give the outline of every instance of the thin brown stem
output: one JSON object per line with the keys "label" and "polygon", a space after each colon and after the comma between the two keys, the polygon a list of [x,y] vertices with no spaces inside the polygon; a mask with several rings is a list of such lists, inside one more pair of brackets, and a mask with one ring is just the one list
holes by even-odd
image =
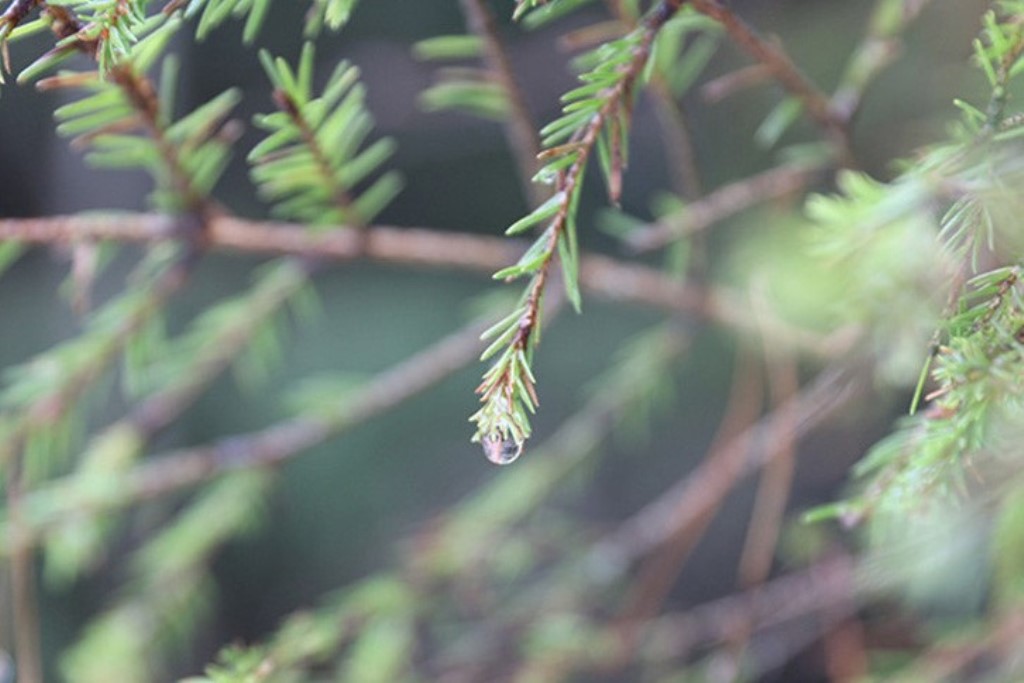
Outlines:
{"label": "thin brown stem", "polygon": [[[619,664],[624,665],[631,655],[644,624],[657,613],[659,607],[667,596],[693,550],[704,534],[724,500],[724,496],[691,524],[682,526],[654,553],[643,562],[627,596],[626,605],[622,612],[621,648],[623,657]],[[712,463],[728,450],[724,447],[745,431],[757,418],[762,406],[762,389],[760,377],[751,354],[741,348],[737,355],[728,402],[717,432],[707,450],[706,463]]]}
{"label": "thin brown stem", "polygon": [[[19,683],[42,683],[43,677],[39,618],[35,574],[34,550],[31,544],[17,541],[11,547],[9,561],[11,580],[15,657]],[[22,539],[27,537],[22,504],[23,497],[21,468],[15,467],[8,472],[7,507],[13,538]]]}
{"label": "thin brown stem", "polygon": [[[780,424],[780,442],[778,455],[765,465],[756,498],[738,570],[740,585],[748,588],[763,582],[769,575],[781,529],[795,469],[795,442],[792,425]],[[768,374],[770,396],[773,408],[777,408],[796,395],[799,389],[798,376],[795,360],[776,349],[766,349],[765,357],[769,359]]]}
{"label": "thin brown stem", "polygon": [[[506,239],[446,232],[429,229],[376,226],[367,229],[364,248],[361,237],[351,230],[327,230],[313,235],[298,224],[247,221],[226,216],[211,216],[205,237],[205,248],[242,253],[309,256],[325,260],[344,261],[364,258],[375,262],[490,273],[502,267],[522,253],[522,243]],[[592,294],[613,301],[647,306],[674,312],[687,313],[742,331],[759,332],[745,303],[721,290],[705,291],[697,287],[684,285],[654,269],[598,255],[581,256],[580,285]],[[0,219],[0,241],[19,241],[32,244],[66,245],[82,240],[109,241],[146,244],[175,238],[174,218],[153,214],[119,214],[108,216],[63,216],[21,219]],[[776,323],[765,330],[773,340],[827,358],[848,348],[856,336],[854,329],[839,330],[835,335],[824,339]]]}
{"label": "thin brown stem", "polygon": [[841,118],[849,123],[854,119],[861,106],[865,93],[870,85],[898,56],[902,47],[900,35],[918,16],[932,0],[908,0],[901,2],[901,12],[893,13],[891,0],[878,0],[871,18],[868,31],[848,62],[845,73],[831,99],[831,109]]}
{"label": "thin brown stem", "polygon": [[795,193],[806,187],[820,169],[803,165],[792,165],[776,167],[720,187],[677,213],[665,217],[656,222],[629,235],[626,241],[627,245],[636,251],[641,252],[662,247],[675,240],[706,230],[718,222],[763,202],[781,198]]}
{"label": "thin brown stem", "polygon": [[493,15],[483,0],[461,0],[461,5],[469,30],[482,41],[485,61],[491,78],[495,79],[504,92],[509,108],[509,114],[505,122],[505,129],[509,147],[515,159],[524,195],[534,205],[538,205],[546,199],[546,192],[532,180],[539,169],[537,159],[541,147],[536,125],[500,34]]}
{"label": "thin brown stem", "polygon": [[279,109],[288,116],[299,131],[304,144],[312,156],[318,172],[326,184],[330,187],[331,197],[335,205],[341,210],[353,227],[364,228],[367,220],[355,210],[355,202],[351,194],[338,180],[337,175],[331,166],[328,156],[316,136],[315,132],[291,97],[284,90],[274,90],[273,98]]}
{"label": "thin brown stem", "polygon": [[777,82],[788,92],[799,100],[810,119],[820,127],[831,141],[842,164],[846,166],[855,166],[849,131],[845,120],[833,110],[828,97],[810,81],[779,46],[762,38],[755,30],[730,9],[716,0],[691,0],[691,4],[698,11],[720,22],[735,43],[758,62],[764,64],[772,73]]}
{"label": "thin brown stem", "polygon": [[[673,189],[680,196],[688,200],[696,199],[702,192],[702,183],[691,134],[688,123],[663,74],[655,70],[650,76],[647,85],[646,92],[651,100],[664,137],[664,152],[672,180]],[[632,27],[636,25],[636,18],[620,0],[607,0],[606,4],[611,12],[622,25]]]}
{"label": "thin brown stem", "polygon": [[798,439],[843,408],[865,389],[867,373],[834,368],[821,373],[809,387],[760,420],[725,446],[721,457],[703,462],[700,466],[622,524],[591,551],[595,561],[607,562],[613,566],[628,566],[633,561],[647,555],[684,529],[696,523],[726,495],[744,477],[763,467],[784,452],[784,445],[792,439]]}

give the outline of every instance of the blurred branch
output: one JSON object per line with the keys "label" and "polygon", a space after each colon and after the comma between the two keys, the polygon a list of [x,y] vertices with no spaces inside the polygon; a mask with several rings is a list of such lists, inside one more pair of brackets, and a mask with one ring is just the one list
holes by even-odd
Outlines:
{"label": "blurred branch", "polygon": [[[320,415],[297,417],[251,433],[222,439],[210,445],[180,450],[153,457],[107,486],[95,488],[78,486],[73,479],[57,481],[39,488],[24,502],[34,513],[29,538],[3,538],[3,550],[33,541],[49,526],[73,515],[91,514],[123,507],[171,493],[229,471],[276,465],[357,425],[398,405],[447,377],[460,368],[476,360],[480,347],[479,337],[485,326],[474,324],[445,338],[377,376]],[[10,528],[7,535],[14,536],[19,530]]]}
{"label": "blurred branch", "polygon": [[[738,573],[741,586],[748,588],[760,584],[769,576],[791,489],[795,470],[796,448],[793,425],[782,422],[785,418],[792,417],[791,413],[780,412],[780,439],[778,455],[765,465],[759,485],[739,565]],[[764,347],[769,393],[772,408],[776,409],[797,394],[799,390],[799,379],[796,359],[784,350],[777,349],[765,341]],[[755,310],[764,308],[758,305]]]}
{"label": "blurred branch", "polygon": [[[904,669],[891,676],[891,680],[906,683],[922,681],[987,680],[1016,680],[1020,672],[1020,644],[1024,636],[1024,612],[1019,606],[1000,615],[989,616],[990,620],[982,632],[951,642],[943,642],[927,650]],[[997,663],[1008,660],[1012,663],[1000,672]],[[994,674],[990,679],[984,673]]]}
{"label": "blurred branch", "polygon": [[[779,454],[763,468],[749,521],[737,571],[739,587],[749,589],[764,583],[770,576],[790,494],[796,466],[796,445],[791,426],[783,424],[781,428],[782,438]],[[799,379],[796,359],[764,342],[763,356],[765,360],[771,408],[776,409],[799,392]],[[732,643],[732,655],[735,665],[739,667],[749,649],[753,624],[738,627]],[[761,311],[761,306],[755,306],[755,311]]]}
{"label": "blurred branch", "polygon": [[683,198],[692,199],[700,196],[703,186],[694,148],[689,124],[681,107],[674,98],[665,80],[661,74],[654,72],[645,91],[653,102],[656,116],[659,122],[664,139],[663,151],[666,159],[674,190]]}
{"label": "blurred branch", "polygon": [[[297,224],[248,221],[222,216],[211,219],[204,236],[207,248],[250,253],[303,255],[318,260],[352,260],[363,257],[379,262],[456,269],[490,273],[520,256],[524,244],[506,239],[422,229],[375,226],[367,229],[364,236],[348,230],[332,230],[314,235]],[[644,305],[703,317],[739,330],[754,330],[753,320],[743,305],[723,291],[706,292],[696,287],[683,285],[652,268],[624,263],[608,257],[591,255],[581,257],[580,284],[592,293],[612,301]],[[172,239],[177,235],[172,218],[154,214],[121,214],[105,216],[73,216],[21,219],[0,219],[0,242],[10,240],[39,244],[70,244],[89,240],[148,243]],[[772,338],[819,355],[830,355],[849,345],[848,331],[841,331],[836,338],[823,339],[776,325],[769,330]]]}
{"label": "blurred branch", "polygon": [[691,0],[691,4],[698,11],[720,22],[736,44],[760,63],[767,67],[781,86],[800,101],[808,115],[826,134],[833,144],[842,164],[848,167],[855,164],[847,121],[834,111],[828,97],[806,77],[781,47],[766,40],[730,9],[716,0]]}
{"label": "blurred branch", "polygon": [[[10,559],[9,563],[15,660],[18,673],[18,681],[22,683],[42,683],[43,679],[38,595],[36,590],[35,569],[35,556],[31,545],[19,543],[10,549]],[[20,533],[24,531],[22,478],[20,467],[18,471],[8,473],[7,490],[7,510],[12,528]]]}
{"label": "blurred branch", "polygon": [[785,451],[785,445],[799,439],[834,414],[841,410],[866,388],[869,373],[848,368],[833,367],[819,374],[810,386],[749,428],[726,445],[720,457],[705,461],[691,473],[627,520],[593,547],[590,553],[594,565],[616,568],[616,573],[625,571],[632,562],[647,555],[684,529],[698,523],[741,479],[771,462]]}
{"label": "blurred branch", "polygon": [[[658,607],[669,593],[688,557],[703,535],[717,510],[717,505],[708,510],[689,527],[680,529],[657,551],[644,561],[633,584],[626,606],[622,611],[624,620],[631,621],[648,619],[658,612]],[[707,449],[706,461],[712,462],[723,454],[739,435],[747,433],[748,427],[756,421],[762,409],[763,387],[755,356],[740,344],[733,366],[733,375],[727,404],[716,433]]]}
{"label": "blurred branch", "polygon": [[[187,255],[173,265],[149,286],[149,290],[136,306],[119,321],[115,329],[106,335],[92,357],[90,363],[82,365],[77,371],[55,383],[55,390],[44,395],[10,421],[0,440],[0,465],[8,463],[23,447],[25,441],[33,430],[46,428],[56,422],[75,405],[83,393],[89,389],[114,361],[118,355],[143,327],[160,312],[173,294],[183,287],[195,260]],[[169,227],[175,224],[174,219],[167,219]]]}
{"label": "blurred branch", "polygon": [[690,608],[683,613],[667,615],[651,621],[639,656],[660,660],[677,660],[701,646],[721,642],[734,637],[737,629],[749,624],[757,632],[810,615],[820,614],[818,629],[827,626],[828,619],[843,616],[838,608],[853,609],[857,602],[854,597],[864,591],[857,581],[857,563],[848,556],[842,555],[827,559],[802,571],[785,575],[752,589]]}
{"label": "blurred branch", "polygon": [[170,382],[138,403],[123,420],[108,428],[107,432],[125,427],[135,430],[143,441],[147,440],[174,421],[202,394],[203,390],[233,363],[250,343],[258,327],[269,319],[306,285],[315,267],[306,260],[292,259],[284,276],[254,286],[248,296],[250,300],[247,315],[241,316],[236,323],[225,326],[207,340],[192,358],[192,362]]}
{"label": "blurred branch", "polygon": [[[689,200],[698,197],[702,192],[702,184],[689,126],[680,103],[676,100],[666,79],[660,71],[656,69],[651,71],[645,92],[652,102],[664,140],[663,150],[672,182],[673,190],[682,197]],[[607,0],[606,4],[619,23],[632,29],[637,25],[637,17],[625,7],[621,0]]]}
{"label": "blurred branch", "polygon": [[717,77],[701,85],[700,92],[702,100],[709,104],[715,104],[742,90],[764,83],[772,79],[772,71],[766,65],[757,63],[734,70]]}
{"label": "blurred branch", "polygon": [[524,196],[535,206],[540,205],[547,197],[547,192],[532,180],[539,169],[537,158],[540,151],[540,141],[535,123],[527,105],[525,97],[501,38],[493,16],[483,0],[461,0],[460,4],[469,29],[482,41],[484,57],[490,76],[498,82],[505,94],[510,111],[505,121],[505,129],[510,149],[516,161]]}
{"label": "blurred branch", "polygon": [[853,120],[860,108],[865,92],[872,81],[898,57],[902,46],[900,35],[932,0],[895,0],[900,5],[899,10],[893,11],[893,0],[878,0],[870,21],[867,33],[848,62],[845,74],[831,100],[831,107],[838,117],[848,122]]}
{"label": "blurred branch", "polygon": [[776,167],[731,183],[717,189],[685,207],[682,211],[663,218],[649,226],[632,233],[625,239],[628,246],[639,252],[646,251],[662,247],[674,240],[706,230],[716,223],[765,201],[777,199],[803,189],[822,168],[803,165],[789,165]]}
{"label": "blurred branch", "polygon": [[[660,606],[669,594],[692,552],[702,538],[724,499],[723,496],[688,527],[681,528],[658,549],[642,562],[633,581],[620,617],[622,654],[617,668],[620,672],[634,656],[645,624],[658,613]],[[750,425],[755,422],[762,408],[763,387],[755,356],[740,344],[733,366],[733,376],[727,404],[717,430],[707,451],[706,462],[713,462],[727,452],[726,447],[740,434],[746,433]]]}

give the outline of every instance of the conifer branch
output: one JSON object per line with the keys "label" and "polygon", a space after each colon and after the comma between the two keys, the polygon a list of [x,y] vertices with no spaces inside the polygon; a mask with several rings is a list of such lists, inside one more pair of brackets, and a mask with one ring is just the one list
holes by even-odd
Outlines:
{"label": "conifer branch", "polygon": [[[166,208],[185,211],[181,217],[165,218],[169,231],[185,241],[186,249],[142,286],[111,306],[124,308],[113,325],[100,325],[93,333],[54,351],[55,361],[65,370],[54,388],[22,407],[17,416],[7,418],[0,433],[0,463],[8,463],[26,444],[32,434],[53,429],[141,331],[160,313],[173,294],[184,286],[201,250],[211,208],[206,194],[222,171],[227,155],[227,140],[211,139],[233,102],[230,91],[205,106],[201,120],[194,116],[172,124],[163,113],[153,84],[138,72],[157,58],[174,28],[167,24],[141,39],[132,49],[138,57],[129,65],[116,65],[111,69],[112,82],[103,81],[97,71],[51,77],[39,83],[41,88],[68,87],[85,88],[93,93],[87,99],[67,105],[57,112],[65,134],[78,134],[78,140],[117,165],[138,166],[140,159],[158,179],[167,178],[172,188],[169,193],[158,194]],[[140,127],[150,140],[125,134]],[[139,148],[151,150],[151,155],[138,157]],[[65,352],[73,361],[56,360]],[[26,381],[33,382],[30,369]]]}
{"label": "conifer branch", "polygon": [[527,105],[525,97],[499,33],[493,16],[483,0],[459,0],[470,31],[481,40],[485,62],[490,75],[501,85],[509,110],[505,122],[505,128],[510,150],[515,158],[525,195],[534,206],[541,204],[547,196],[532,180],[538,170],[537,157],[540,151],[540,143],[536,125]]}
{"label": "conifer branch", "polygon": [[[678,98],[682,93],[678,88],[674,91],[671,84],[657,64],[650,74],[647,85],[646,92],[653,103],[658,121],[665,139],[664,152],[671,176],[673,188],[678,195],[688,200],[696,199],[702,192],[702,184],[689,125]],[[629,12],[620,0],[607,0],[606,3],[615,18],[625,26],[635,28],[638,19]]]}
{"label": "conifer branch", "polygon": [[295,71],[282,58],[273,59],[267,51],[260,52],[260,60],[274,87],[273,98],[279,110],[274,114],[256,116],[255,123],[269,134],[248,155],[252,176],[263,196],[272,201],[275,214],[305,222],[314,227],[343,225],[363,227],[397,195],[403,185],[395,172],[386,172],[363,189],[356,188],[378,170],[394,151],[394,143],[386,137],[362,148],[373,126],[373,121],[365,106],[365,94],[356,68],[344,61],[335,68],[321,94],[315,96],[312,86],[315,56],[312,42],[306,42]]}
{"label": "conifer branch", "polygon": [[800,438],[845,407],[866,388],[865,373],[833,368],[819,374],[812,384],[739,435],[724,447],[721,457],[705,462],[635,514],[607,536],[590,551],[591,561],[625,569],[635,561],[651,552],[683,529],[703,518],[704,512],[718,503],[742,478],[763,467],[781,454],[787,452],[786,446]]}
{"label": "conifer branch", "polygon": [[933,0],[900,0],[898,10],[893,10],[894,0],[878,0],[869,22],[868,31],[848,61],[845,73],[831,99],[831,109],[842,119],[851,123],[861,106],[865,92],[878,75],[895,60],[901,49],[901,34]]}
{"label": "conifer branch", "polygon": [[16,529],[0,527],[0,548],[7,552],[18,543],[33,543],[50,527],[73,515],[96,514],[121,508],[202,483],[220,475],[237,470],[275,466],[388,410],[431,387],[474,360],[477,354],[481,325],[474,324],[448,336],[375,377],[316,416],[305,416],[284,421],[255,432],[222,439],[206,446],[184,449],[154,456],[120,477],[117,486],[81,489],[73,479],[55,481],[37,488],[25,502],[34,527],[22,531],[23,536],[11,538]]}
{"label": "conifer branch", "polygon": [[[241,253],[308,256],[316,260],[345,261],[363,258],[375,262],[483,273],[492,272],[522,252],[521,244],[506,239],[445,232],[432,229],[396,227],[379,225],[368,228],[364,237],[353,230],[329,230],[311,234],[302,224],[249,221],[218,214],[209,221],[204,242],[208,250]],[[745,305],[723,290],[706,291],[694,286],[684,285],[654,269],[593,254],[581,255],[579,279],[582,288],[606,300],[641,305],[673,312],[689,313],[740,331],[758,332]],[[0,219],[0,243],[10,241],[44,245],[70,245],[79,240],[147,244],[174,240],[176,232],[172,218],[154,214],[116,214],[108,216],[76,216],[21,219]],[[766,331],[771,338],[817,356],[830,357],[848,348],[856,333],[848,328],[825,338],[777,325]]]}
{"label": "conifer branch", "polygon": [[780,47],[766,40],[729,8],[717,0],[690,0],[694,9],[720,22],[736,44],[758,62],[765,65],[784,89],[799,100],[808,115],[826,134],[833,144],[840,161],[844,166],[851,166],[855,164],[847,122],[834,111],[828,97],[810,81]]}
{"label": "conifer branch", "polygon": [[500,465],[516,460],[532,430],[527,413],[536,411],[538,400],[531,364],[532,353],[539,340],[539,324],[542,302],[553,261],[558,253],[567,295],[577,310],[580,305],[578,286],[579,259],[575,220],[584,174],[592,152],[597,150],[606,177],[610,200],[618,203],[635,84],[642,75],[658,32],[683,4],[681,0],[664,0],[651,10],[637,30],[594,54],[597,65],[591,73],[580,78],[587,83],[566,96],[565,115],[542,130],[546,166],[537,175],[553,183],[557,193],[528,216],[510,227],[506,234],[516,234],[545,221],[548,226],[515,265],[496,272],[495,278],[509,280],[529,275],[530,281],[515,312],[486,333],[493,340],[481,358],[499,354],[476,390],[483,405],[471,418],[477,428],[472,440],[481,443],[488,458]]}
{"label": "conifer branch", "polygon": [[662,217],[657,222],[629,234],[625,241],[628,246],[638,252],[661,248],[672,241],[706,230],[720,221],[766,201],[778,199],[802,190],[820,169],[799,164],[778,166],[718,188],[697,201],[687,205],[677,213]]}

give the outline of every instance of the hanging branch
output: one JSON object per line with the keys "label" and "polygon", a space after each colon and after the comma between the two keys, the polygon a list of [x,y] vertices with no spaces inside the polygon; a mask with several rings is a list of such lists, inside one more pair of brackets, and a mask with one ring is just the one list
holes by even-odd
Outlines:
{"label": "hanging branch", "polygon": [[484,338],[492,340],[482,359],[498,354],[477,389],[483,407],[469,419],[478,426],[472,440],[481,443],[488,458],[497,464],[508,464],[518,457],[531,431],[528,413],[536,410],[538,400],[531,365],[532,353],[540,338],[539,322],[542,300],[557,251],[567,296],[577,310],[581,306],[578,287],[579,259],[576,230],[576,215],[585,171],[592,152],[596,149],[613,204],[619,202],[634,90],[646,65],[654,39],[663,25],[681,8],[682,0],[663,0],[647,16],[639,28],[623,38],[604,45],[588,57],[595,68],[579,78],[584,84],[564,96],[564,115],[541,130],[545,151],[540,155],[547,165],[536,175],[540,181],[552,183],[557,193],[529,215],[513,224],[505,234],[516,235],[546,221],[548,225],[515,265],[498,271],[494,278],[510,280],[529,275],[530,281],[515,311],[485,333]]}

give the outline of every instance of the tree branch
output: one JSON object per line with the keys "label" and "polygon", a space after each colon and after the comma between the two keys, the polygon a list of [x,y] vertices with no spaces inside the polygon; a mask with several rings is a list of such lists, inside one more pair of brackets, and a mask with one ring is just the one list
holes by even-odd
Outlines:
{"label": "tree branch", "polygon": [[[244,253],[309,256],[321,260],[347,261],[363,258],[378,262],[461,270],[489,274],[517,258],[524,248],[523,243],[514,240],[417,228],[378,226],[368,228],[364,236],[350,230],[328,230],[314,235],[299,224],[249,221],[226,216],[211,217],[204,237],[206,249]],[[589,255],[581,258],[580,284],[593,294],[610,301],[647,306],[697,316],[737,330],[769,334],[774,340],[820,356],[831,356],[848,347],[853,336],[850,330],[842,330],[827,339],[777,324],[765,329],[758,328],[746,306],[724,290],[704,291],[698,287],[685,285],[650,267],[628,264],[605,256]],[[0,241],[18,241],[33,244],[67,245],[82,241],[111,241],[148,244],[178,237],[173,218],[155,214],[113,214],[14,219],[0,219]]]}
{"label": "tree branch", "polygon": [[505,94],[510,110],[505,123],[505,129],[509,147],[516,161],[524,195],[534,206],[539,205],[548,197],[546,191],[532,180],[539,168],[537,157],[540,151],[540,142],[536,125],[531,114],[493,17],[483,0],[461,0],[461,7],[470,31],[482,41],[485,61],[490,75],[501,87]]}
{"label": "tree branch", "polygon": [[893,14],[889,0],[878,0],[867,33],[848,62],[846,70],[839,86],[831,98],[831,109],[849,125],[859,110],[866,90],[870,84],[898,55],[901,49],[900,34],[921,12],[933,0],[907,0],[902,3],[902,12]]}
{"label": "tree branch", "polygon": [[866,388],[867,373],[834,368],[820,374],[809,387],[732,440],[718,457],[704,462],[688,475],[621,525],[590,551],[593,565],[617,567],[623,572],[635,560],[648,554],[684,529],[695,523],[736,485],[739,480],[764,466],[786,451],[786,445],[800,438],[845,406]]}
{"label": "tree branch", "polygon": [[627,245],[638,252],[660,248],[674,240],[706,230],[716,223],[765,201],[777,199],[801,190],[822,169],[804,165],[790,165],[772,168],[721,187],[685,207],[682,211],[663,218],[647,227],[632,233],[626,239]]}
{"label": "tree branch", "polygon": [[691,4],[698,11],[720,22],[737,45],[757,61],[767,67],[781,86],[800,101],[808,115],[826,134],[834,145],[843,165],[850,166],[855,165],[847,122],[833,110],[829,98],[806,77],[782,49],[761,37],[757,32],[730,9],[716,0],[691,0]]}
{"label": "tree branch", "polygon": [[447,337],[375,377],[363,387],[317,416],[304,416],[281,422],[258,431],[219,440],[210,445],[174,451],[153,457],[107,486],[82,486],[72,479],[59,480],[36,489],[24,502],[32,519],[32,529],[0,528],[0,553],[34,542],[52,525],[73,515],[94,514],[123,507],[194,485],[226,471],[276,465],[344,431],[392,408],[427,389],[476,359],[479,352],[479,337],[485,326],[474,324]]}

